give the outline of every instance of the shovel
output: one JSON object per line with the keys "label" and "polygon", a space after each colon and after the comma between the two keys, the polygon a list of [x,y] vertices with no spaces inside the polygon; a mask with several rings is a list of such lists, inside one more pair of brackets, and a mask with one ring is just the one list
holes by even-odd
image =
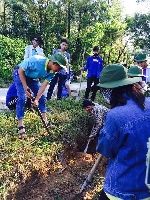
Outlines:
{"label": "shovel", "polygon": [[[79,87],[78,94],[75,100],[76,102],[80,100],[81,96],[81,89],[82,75],[82,71],[81,69],[80,79],[80,83]],[[86,49],[84,46],[84,50],[82,56],[82,68],[84,64],[83,65],[84,61],[84,57]]]}
{"label": "shovel", "polygon": [[[49,130],[48,126],[43,118],[42,114],[38,107],[33,106],[35,107],[34,108],[37,112],[39,116],[40,117],[44,127],[46,130],[49,136],[51,136],[51,134]],[[34,101],[35,99],[35,97],[31,96],[31,100]],[[32,96],[30,89],[28,89],[28,91]]]}
{"label": "shovel", "polygon": [[90,139],[92,138],[88,139],[88,141],[84,151],[84,153],[87,153],[88,147],[92,139]]}
{"label": "shovel", "polygon": [[93,135],[93,136],[89,138],[86,146],[84,150],[84,153],[87,153],[88,148],[91,141],[92,139],[93,141],[96,136],[97,135]]}
{"label": "shovel", "polygon": [[81,187],[80,191],[78,191],[80,192],[76,194],[71,198],[68,200],[73,200],[78,199],[78,198],[86,189],[93,177],[95,171],[101,159],[102,155],[100,153],[92,168],[86,179]]}
{"label": "shovel", "polygon": [[40,117],[44,127],[46,130],[49,136],[51,135],[51,134],[47,125],[45,122],[45,120],[44,120],[41,112],[38,107],[34,107],[34,108],[37,112],[39,116]]}

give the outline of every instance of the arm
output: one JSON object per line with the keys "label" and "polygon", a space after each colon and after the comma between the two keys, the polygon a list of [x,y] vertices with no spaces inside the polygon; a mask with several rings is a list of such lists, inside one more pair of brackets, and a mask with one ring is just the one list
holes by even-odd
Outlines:
{"label": "arm", "polygon": [[22,67],[21,67],[18,69],[18,73],[21,81],[24,89],[27,97],[31,98],[32,94],[31,96],[31,92],[28,91],[28,88],[30,90],[27,85],[25,76],[24,71]]}
{"label": "arm", "polygon": [[109,111],[107,114],[106,120],[104,126],[101,130],[99,134],[98,143],[96,149],[96,151],[100,153],[106,157],[111,158],[115,158],[117,155],[119,151],[126,136],[126,135],[122,133],[115,118],[111,116]]}
{"label": "arm", "polygon": [[100,76],[100,74],[103,68],[103,61],[100,57],[99,59],[99,66],[97,72],[97,78],[101,77]]}
{"label": "arm", "polygon": [[90,61],[90,56],[87,60],[86,65],[83,69],[83,71],[87,71],[89,69]]}
{"label": "arm", "polygon": [[38,91],[37,95],[35,99],[35,101],[37,101],[38,102],[40,98],[43,94],[46,88],[49,83],[46,79],[42,84]]}
{"label": "arm", "polygon": [[55,53],[57,53],[57,50],[55,48],[52,53],[53,56]]}
{"label": "arm", "polygon": [[109,109],[103,106],[102,107],[102,108],[96,111],[95,112],[94,116],[95,120],[95,123],[92,129],[91,133],[89,137],[91,137],[96,136],[104,124],[105,117],[106,113],[110,110]]}
{"label": "arm", "polygon": [[68,62],[69,64],[71,62],[70,58],[70,54],[68,52],[68,58],[67,56]]}

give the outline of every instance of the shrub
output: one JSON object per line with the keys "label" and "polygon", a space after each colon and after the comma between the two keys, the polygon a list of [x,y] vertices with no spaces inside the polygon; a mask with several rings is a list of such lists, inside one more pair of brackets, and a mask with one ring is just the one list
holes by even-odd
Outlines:
{"label": "shrub", "polygon": [[[54,113],[53,115],[49,113],[47,115],[48,119],[56,128],[50,130],[51,135],[49,137],[41,122],[41,120],[37,113],[26,111],[24,121],[25,126],[28,137],[28,140],[23,141],[18,139],[17,128],[17,121],[13,113],[8,112],[0,113],[0,148],[1,152],[0,171],[1,171],[0,178],[1,179],[0,186],[0,198],[8,195],[8,190],[20,183],[24,182],[27,178],[33,172],[37,172],[38,174],[45,175],[50,171],[55,170],[56,166],[55,165],[58,160],[57,156],[62,154],[65,150],[68,154],[75,150],[75,154],[79,144],[82,145],[84,149],[93,124],[93,120],[82,108],[82,101],[75,102],[74,100],[67,99],[63,99],[60,101],[52,100],[48,101],[47,105]],[[104,100],[101,95],[97,95],[96,101],[103,105],[108,106]]]}
{"label": "shrub", "polygon": [[25,47],[26,45],[24,41],[20,39],[12,39],[5,37],[1,35],[0,36],[0,77],[2,77],[0,81],[1,83],[0,87],[1,86],[2,88],[5,83],[10,83],[12,80],[12,72],[14,68],[19,62],[23,60]]}

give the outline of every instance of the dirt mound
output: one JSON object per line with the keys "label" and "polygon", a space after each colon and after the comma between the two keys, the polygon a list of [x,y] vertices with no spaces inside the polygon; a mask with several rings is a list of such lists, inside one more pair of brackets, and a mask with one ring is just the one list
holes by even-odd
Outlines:
{"label": "dirt mound", "polygon": [[[97,154],[92,155],[88,154],[81,153],[77,153],[75,157],[71,159],[67,160],[66,164],[62,164],[61,162],[58,162],[53,171],[49,171],[45,176],[40,175],[37,171],[32,172],[30,176],[24,183],[20,183],[16,191],[11,190],[7,199],[16,200],[70,200],[73,196],[79,192],[82,185],[85,179],[88,175],[94,163],[98,156]],[[94,174],[93,180],[85,192],[81,195],[77,197],[77,200],[84,199],[88,200],[93,199],[97,199],[97,198],[102,186],[106,169],[107,163],[107,159],[103,157],[102,158]]]}

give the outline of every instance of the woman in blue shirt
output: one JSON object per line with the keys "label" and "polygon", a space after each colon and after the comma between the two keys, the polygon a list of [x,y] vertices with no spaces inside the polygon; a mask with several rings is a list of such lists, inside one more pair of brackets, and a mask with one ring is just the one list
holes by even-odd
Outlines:
{"label": "woman in blue shirt", "polygon": [[[140,200],[146,200],[150,199],[150,194],[146,185],[145,186],[146,163],[146,158],[147,148],[146,144],[150,135],[150,101],[144,97],[143,93],[136,83],[141,82],[141,77],[127,78],[127,70],[123,66],[118,64],[109,65],[104,68],[101,73],[100,82],[99,86],[104,89],[111,89],[110,102],[111,110],[107,112],[105,123],[99,134],[98,145],[96,151],[109,158],[109,161],[105,178],[103,189],[109,200],[131,200],[135,199]],[[104,200],[104,197],[100,196],[99,200]]]}

